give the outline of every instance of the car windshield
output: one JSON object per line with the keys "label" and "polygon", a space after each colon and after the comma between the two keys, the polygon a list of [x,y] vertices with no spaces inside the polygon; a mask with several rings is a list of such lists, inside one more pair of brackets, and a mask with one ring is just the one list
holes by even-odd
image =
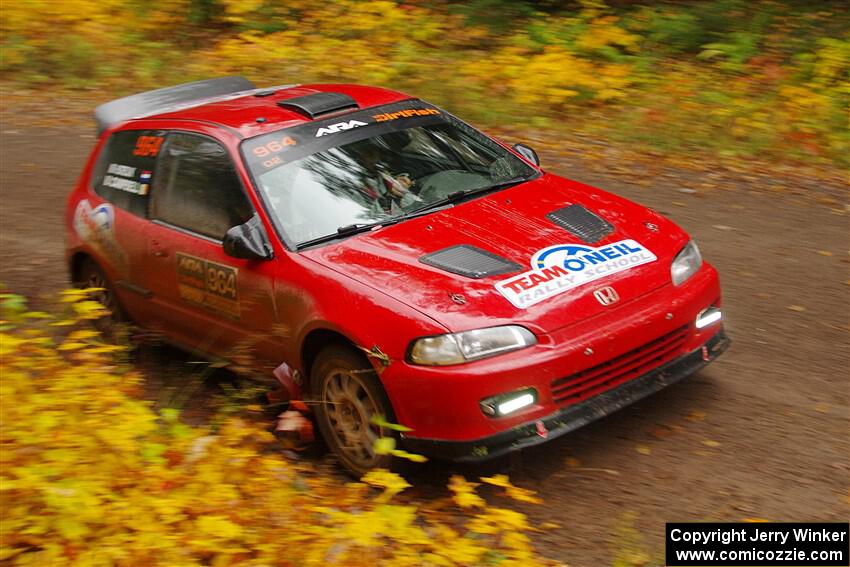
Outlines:
{"label": "car windshield", "polygon": [[291,243],[297,245],[349,233],[350,229],[400,220],[414,212],[418,213],[452,199],[530,178],[536,171],[503,147],[464,123],[420,101],[400,103],[282,130],[247,140],[241,149],[259,191],[280,230]]}

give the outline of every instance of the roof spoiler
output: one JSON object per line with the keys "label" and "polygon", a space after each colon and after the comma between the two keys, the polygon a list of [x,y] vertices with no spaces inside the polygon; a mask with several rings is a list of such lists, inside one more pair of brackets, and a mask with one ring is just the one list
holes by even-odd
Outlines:
{"label": "roof spoiler", "polygon": [[127,120],[160,113],[176,107],[236,93],[256,89],[255,85],[247,79],[236,75],[219,78],[186,83],[132,95],[105,103],[97,107],[94,114],[99,134],[110,127]]}

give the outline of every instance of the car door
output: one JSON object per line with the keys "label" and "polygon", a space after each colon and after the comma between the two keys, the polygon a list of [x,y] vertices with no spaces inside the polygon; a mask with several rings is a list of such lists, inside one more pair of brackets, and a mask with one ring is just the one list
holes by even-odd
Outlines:
{"label": "car door", "polygon": [[148,295],[138,284],[140,275],[148,269],[143,251],[147,220],[148,197],[152,172],[155,168],[157,155],[164,138],[164,131],[152,129],[129,129],[112,133],[102,146],[88,182],[88,192],[77,202],[73,215],[73,227],[95,261],[105,272],[114,285],[119,303],[132,319],[144,327],[147,323]]}
{"label": "car door", "polygon": [[149,222],[146,237],[149,270],[143,276],[142,287],[150,291],[158,327],[174,341],[189,348],[232,359],[241,357],[246,361],[259,357],[271,360],[281,351],[273,330],[277,320],[274,301],[274,262],[269,260],[251,260],[234,258],[225,253],[222,242],[227,230],[244,222],[255,214],[227,148],[217,140],[199,133],[175,131],[168,134],[159,155],[150,195]]}

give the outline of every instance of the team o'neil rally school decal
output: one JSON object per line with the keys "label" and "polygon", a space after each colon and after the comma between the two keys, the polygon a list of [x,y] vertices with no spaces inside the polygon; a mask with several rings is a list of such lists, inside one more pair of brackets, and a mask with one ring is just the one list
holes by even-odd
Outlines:
{"label": "team o'neil rally school decal", "polygon": [[496,289],[518,308],[526,308],[559,294],[604,277],[657,260],[656,255],[631,238],[601,247],[570,244],[550,246],[535,253],[531,261],[532,270],[496,283]]}

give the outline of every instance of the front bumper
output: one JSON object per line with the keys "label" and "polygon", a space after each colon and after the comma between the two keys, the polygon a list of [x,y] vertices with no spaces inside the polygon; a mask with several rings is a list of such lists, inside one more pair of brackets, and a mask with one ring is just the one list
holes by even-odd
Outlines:
{"label": "front bumper", "polygon": [[567,407],[539,419],[529,421],[497,434],[469,441],[452,441],[417,438],[403,438],[403,444],[406,450],[420,454],[459,461],[481,461],[554,439],[625,407],[687,377],[705,366],[725,351],[731,342],[722,328],[701,346],[636,378],[579,403]]}

